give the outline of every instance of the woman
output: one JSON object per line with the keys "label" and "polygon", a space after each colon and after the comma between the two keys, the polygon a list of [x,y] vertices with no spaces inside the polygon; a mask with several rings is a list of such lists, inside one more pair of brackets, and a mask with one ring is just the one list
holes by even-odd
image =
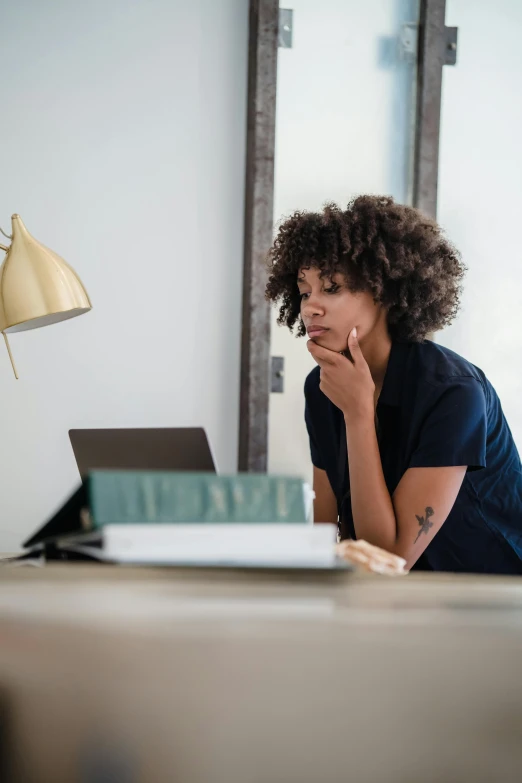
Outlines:
{"label": "woman", "polygon": [[395,204],[391,198],[363,196],[351,202],[345,212],[332,204],[321,213],[296,213],[281,225],[271,253],[271,268],[266,297],[280,305],[279,322],[292,329],[297,322],[299,335],[309,334],[308,349],[318,364],[305,382],[306,419],[314,468],[315,518],[316,522],[339,522],[340,538],[359,538],[406,559],[408,567],[429,570],[522,574],[522,472],[520,459],[496,393],[483,372],[455,353],[426,338],[450,323],[458,311],[461,280],[465,270],[455,249],[444,237],[437,224],[413,208]]}

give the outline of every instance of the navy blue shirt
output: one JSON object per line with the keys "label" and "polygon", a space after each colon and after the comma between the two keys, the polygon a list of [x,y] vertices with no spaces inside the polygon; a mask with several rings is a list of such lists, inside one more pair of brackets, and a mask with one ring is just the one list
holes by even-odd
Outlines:
{"label": "navy blue shirt", "polygon": [[[408,468],[420,467],[469,466],[463,484],[450,514],[417,563],[416,568],[441,571],[509,574],[522,574],[522,471],[520,459],[496,392],[482,371],[455,353],[433,342],[413,343],[394,341],[392,346],[387,369],[377,408],[379,446],[385,481],[391,496]],[[341,511],[343,537],[356,538],[351,510],[344,421],[342,413],[319,389],[320,371],[318,366],[309,375],[305,384],[306,411],[305,416],[310,440],[313,465],[326,471]]]}

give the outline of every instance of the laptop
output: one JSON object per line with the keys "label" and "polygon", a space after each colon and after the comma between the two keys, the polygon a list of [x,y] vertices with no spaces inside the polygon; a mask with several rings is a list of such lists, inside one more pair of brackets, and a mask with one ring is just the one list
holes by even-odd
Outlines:
{"label": "laptop", "polygon": [[173,471],[216,472],[215,464],[205,430],[201,428],[169,428],[135,429],[73,429],[69,431],[70,440],[81,478],[85,479],[92,470],[115,469]]}
{"label": "laptop", "polygon": [[204,428],[160,428],[156,429],[74,429],[69,431],[70,441],[82,480],[82,484],[46,523],[23,543],[24,548],[30,549],[34,546],[77,527],[81,509],[87,502],[86,480],[91,471],[108,469],[121,470],[154,470],[208,472],[216,473],[216,468],[207,436]]}

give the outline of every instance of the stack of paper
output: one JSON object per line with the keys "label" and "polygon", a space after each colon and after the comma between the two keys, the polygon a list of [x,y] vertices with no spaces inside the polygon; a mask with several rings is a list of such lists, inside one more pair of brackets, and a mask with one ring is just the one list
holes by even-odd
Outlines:
{"label": "stack of paper", "polygon": [[336,562],[335,546],[337,531],[336,525],[301,526],[280,524],[221,524],[207,525],[178,523],[173,525],[133,524],[106,525],[100,530],[84,536],[59,542],[61,547],[101,559],[123,563],[167,565],[172,564],[222,566],[309,568],[331,568]]}

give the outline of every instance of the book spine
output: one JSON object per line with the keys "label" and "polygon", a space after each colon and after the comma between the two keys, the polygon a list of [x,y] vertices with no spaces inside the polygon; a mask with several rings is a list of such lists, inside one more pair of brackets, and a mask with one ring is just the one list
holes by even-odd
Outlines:
{"label": "book spine", "polygon": [[246,475],[226,477],[203,474],[180,474],[172,473],[103,471],[92,473],[89,484],[91,515],[94,526],[99,527],[110,524],[229,523],[306,523],[305,496],[302,481],[292,478]]}

